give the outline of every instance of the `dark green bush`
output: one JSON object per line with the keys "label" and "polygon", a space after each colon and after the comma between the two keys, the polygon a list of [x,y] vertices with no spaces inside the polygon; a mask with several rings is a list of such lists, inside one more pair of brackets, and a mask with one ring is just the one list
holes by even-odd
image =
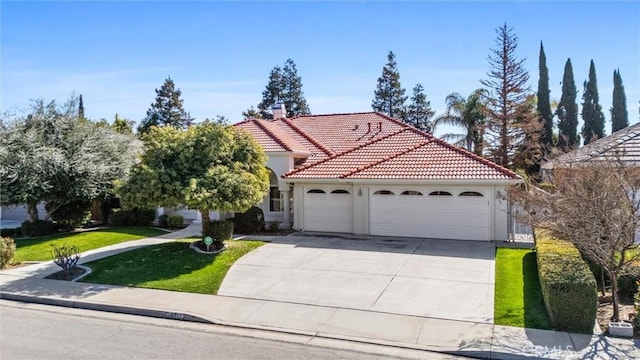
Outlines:
{"label": "dark green bush", "polygon": [[118,209],[113,209],[111,216],[111,220],[110,222],[112,226],[147,226],[151,224],[155,218],[155,209],[141,209],[135,208],[130,210]]}
{"label": "dark green bush", "polygon": [[172,215],[168,217],[167,222],[167,226],[170,228],[182,228],[184,225],[184,217],[180,215]]}
{"label": "dark green bush", "polygon": [[552,238],[545,234],[541,234],[537,237],[536,246],[539,277],[546,307],[553,325],[558,330],[585,333],[592,333],[595,322],[597,307],[597,296],[596,281],[589,267],[583,260],[578,251],[572,244]]}
{"label": "dark green bush", "polygon": [[0,229],[0,237],[6,237],[17,238],[22,237],[21,228],[12,228],[10,229]]}
{"label": "dark green bush", "polygon": [[203,237],[209,236],[213,238],[215,243],[221,244],[227,240],[231,240],[233,236],[233,231],[234,225],[232,221],[226,220],[220,221],[210,221],[207,226],[203,226]]}
{"label": "dark green bush", "polygon": [[[51,218],[54,221],[62,225],[65,230],[73,230],[74,228],[83,226],[91,219],[91,202],[77,201],[62,206],[58,208],[52,213]],[[47,203],[45,207],[48,211],[52,209],[54,205]]]}
{"label": "dark green bush", "polygon": [[135,225],[140,226],[146,226],[150,225],[154,221],[156,217],[156,213],[155,209],[136,209],[138,210],[134,210],[136,220]]}
{"label": "dark green bush", "polygon": [[257,232],[263,229],[265,225],[264,213],[262,209],[257,207],[253,207],[243,213],[235,213],[234,224],[237,232],[244,234],[252,234]]}
{"label": "dark green bush", "polygon": [[33,237],[48,235],[57,232],[57,230],[54,224],[48,221],[40,220],[34,221],[36,222],[32,222],[28,221],[23,222],[21,228],[21,232],[24,236]]}
{"label": "dark green bush", "polygon": [[639,290],[638,283],[640,280],[640,265],[633,265],[625,275],[618,276],[618,281],[617,285],[618,289],[618,295],[622,297],[633,298],[638,291]]}
{"label": "dark green bush", "polygon": [[160,227],[164,227],[164,228],[168,227],[168,216],[167,214],[163,214],[158,217],[158,223]]}
{"label": "dark green bush", "polygon": [[11,264],[11,262],[15,254],[16,246],[13,238],[9,237],[2,237],[0,240],[0,269],[4,269],[7,265]]}

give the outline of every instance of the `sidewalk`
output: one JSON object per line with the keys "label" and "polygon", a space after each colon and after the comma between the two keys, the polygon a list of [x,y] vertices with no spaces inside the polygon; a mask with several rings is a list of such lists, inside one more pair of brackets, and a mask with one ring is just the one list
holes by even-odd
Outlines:
{"label": "sidewalk", "polygon": [[[41,279],[58,270],[53,264],[38,264],[0,272],[0,298],[13,300],[175,319],[299,334],[321,339],[338,339],[375,344],[448,353],[455,355],[489,359],[551,358],[556,359],[619,359],[640,358],[640,341],[560,332],[508,327],[488,324],[392,314],[370,311],[230,297],[51,280]],[[81,259],[86,262],[142,246],[171,241],[198,233],[199,227],[193,225],[185,229],[154,238],[138,240],[86,252]]]}

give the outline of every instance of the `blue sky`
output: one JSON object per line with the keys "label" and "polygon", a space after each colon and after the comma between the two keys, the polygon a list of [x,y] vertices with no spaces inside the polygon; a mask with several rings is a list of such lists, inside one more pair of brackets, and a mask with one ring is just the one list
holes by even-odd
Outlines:
{"label": "blue sky", "polygon": [[106,118],[111,122],[115,114],[137,121],[142,119],[166,77],[170,75],[182,92],[185,108],[198,120],[223,114],[233,122],[241,120],[241,112],[260,101],[270,70],[290,57],[294,60],[303,81],[303,89],[313,114],[370,111],[374,89],[389,50],[395,51],[403,85],[409,93],[416,83],[422,83],[433,108],[440,114],[445,111],[445,96],[453,91],[466,95],[481,86],[479,80],[487,76],[489,48],[494,46],[495,29],[506,21],[519,37],[518,57],[527,59],[525,65],[531,76],[530,84],[533,91],[537,88],[539,43],[544,43],[549,68],[552,99],[559,100],[564,62],[571,57],[580,98],[591,58],[595,61],[600,95],[609,131],[613,70],[619,68],[624,82],[631,123],[638,122],[638,100],[640,96],[640,3],[634,1],[460,2],[185,2],[53,2],[3,1],[0,5],[2,110],[23,111],[34,98],[65,100],[72,93],[83,95],[87,116],[93,119]]}

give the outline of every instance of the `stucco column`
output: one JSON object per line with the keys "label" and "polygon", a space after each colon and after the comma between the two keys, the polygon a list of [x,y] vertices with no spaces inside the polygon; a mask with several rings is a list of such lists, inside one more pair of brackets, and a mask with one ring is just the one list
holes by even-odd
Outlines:
{"label": "stucco column", "polygon": [[289,190],[281,191],[282,195],[284,204],[283,212],[284,212],[283,224],[287,230],[291,228],[290,215],[290,192]]}

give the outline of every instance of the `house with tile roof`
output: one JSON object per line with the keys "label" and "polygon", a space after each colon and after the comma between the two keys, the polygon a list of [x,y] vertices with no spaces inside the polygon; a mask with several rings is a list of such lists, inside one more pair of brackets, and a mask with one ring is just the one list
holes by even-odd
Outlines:
{"label": "house with tile roof", "polygon": [[374,112],[300,116],[287,119],[283,107],[274,108],[274,120],[252,119],[237,123],[236,127],[252,134],[263,147],[268,157],[268,167],[271,173],[270,190],[261,206],[267,222],[278,221],[282,228],[292,228],[301,231],[329,232],[372,235],[488,241],[508,239],[509,209],[505,188],[519,182],[520,178],[511,171],[383,114]]}
{"label": "house with tile roof", "polygon": [[612,134],[599,139],[573,151],[561,155],[550,161],[545,162],[541,166],[544,178],[549,180],[554,170],[591,164],[603,161],[610,161],[614,160],[619,161],[636,166],[640,166],[640,122],[622,129]]}

